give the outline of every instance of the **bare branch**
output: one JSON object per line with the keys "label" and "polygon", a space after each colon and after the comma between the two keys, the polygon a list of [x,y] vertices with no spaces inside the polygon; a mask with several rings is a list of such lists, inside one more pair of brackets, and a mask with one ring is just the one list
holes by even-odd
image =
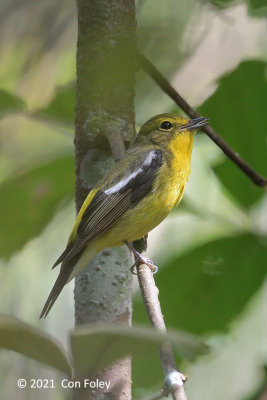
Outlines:
{"label": "bare branch", "polygon": [[[196,110],[191,107],[184,99],[171,85],[168,81],[160,72],[144,55],[138,54],[138,60],[141,66],[146,73],[160,86],[163,91],[171,97],[180,108],[192,118],[196,118],[200,117]],[[223,139],[210,125],[207,125],[201,129],[221,148],[221,149],[226,155],[230,159],[250,178],[253,183],[260,187],[267,187],[267,179],[256,172],[246,161],[241,158],[239,154],[234,151]]]}
{"label": "bare branch", "polygon": [[[151,323],[154,328],[163,332],[166,332],[166,328],[158,296],[159,292],[152,273],[148,267],[144,265],[140,265],[137,269],[139,283],[142,296],[145,306],[148,315]],[[186,400],[186,396],[183,385],[186,380],[185,376],[179,372],[177,366],[171,346],[169,343],[164,343],[159,349],[159,353],[163,370],[164,371],[165,379],[163,389],[163,395],[167,397],[170,392],[175,400]]]}

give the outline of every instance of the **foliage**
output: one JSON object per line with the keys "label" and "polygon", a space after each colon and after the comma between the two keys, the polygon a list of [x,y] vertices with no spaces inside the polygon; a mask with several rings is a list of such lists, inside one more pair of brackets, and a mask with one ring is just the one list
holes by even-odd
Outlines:
{"label": "foliage", "polygon": [[[140,328],[136,327],[132,328],[117,325],[113,326],[99,326],[86,327],[78,328],[70,335],[72,356],[76,373],[81,374],[93,374],[100,369],[120,358],[130,353],[134,354],[142,352],[144,354],[153,351],[157,351],[158,346],[162,344],[167,340],[171,342],[178,350],[180,354],[189,359],[194,359],[196,355],[207,350],[207,347],[192,335],[182,332],[177,331],[172,334],[166,334],[158,332],[150,328]],[[53,338],[45,334],[40,330],[33,327],[15,318],[4,315],[0,315],[0,347],[15,351],[44,364],[51,366],[59,371],[64,373],[70,377],[72,376],[72,366],[65,353]],[[89,353],[83,351],[86,347]]]}
{"label": "foliage", "polygon": [[[219,81],[219,85],[216,91],[200,108],[200,112],[204,115],[208,115],[212,122],[215,128],[219,127],[221,135],[236,151],[260,173],[264,174],[265,171],[266,149],[265,143],[266,139],[266,134],[267,116],[265,110],[265,106],[267,98],[266,63],[259,61],[247,61],[238,66],[235,70],[225,76]],[[264,192],[259,190],[247,178],[241,171],[233,167],[230,160],[225,160],[225,162],[215,167],[215,171],[223,183],[229,190],[239,201],[242,206],[249,207],[263,196]]]}
{"label": "foliage", "polygon": [[23,100],[21,99],[17,96],[13,94],[9,93],[4,90],[0,90],[0,114],[1,118],[4,114],[11,112],[14,112],[14,110],[23,110],[25,106]]}
{"label": "foliage", "polygon": [[[179,327],[198,334],[228,329],[229,324],[242,310],[245,305],[261,285],[266,275],[267,255],[267,242],[255,236],[247,234],[216,240],[202,246],[181,257],[177,257],[166,263],[165,268],[161,273],[158,282],[160,293],[164,304],[163,309],[166,316],[166,322],[168,326]],[[137,305],[135,314],[137,318],[142,312],[140,303]],[[179,284],[179,277],[183,274],[182,284]],[[186,301],[190,292],[190,302]],[[184,306],[179,307],[180,303]]]}
{"label": "foliage", "polygon": [[47,222],[55,213],[62,201],[68,199],[73,192],[74,180],[74,164],[72,156],[67,158],[61,158],[43,165],[34,168],[26,173],[8,180],[0,186],[0,206],[2,214],[0,230],[2,238],[0,246],[1,257],[10,257],[14,251],[18,250],[29,240],[39,234],[47,223]]}
{"label": "foliage", "polygon": [[54,96],[50,102],[47,107],[37,111],[35,115],[41,118],[51,120],[55,123],[68,124],[72,126],[74,122],[74,117],[75,95],[75,86],[73,82],[72,82],[67,85],[62,87],[58,87],[56,92]]}
{"label": "foliage", "polygon": [[23,322],[9,316],[1,315],[0,318],[0,347],[15,351],[38,361],[58,369],[58,370],[72,376],[71,368],[68,359],[57,343],[51,338],[39,330],[36,329]]}

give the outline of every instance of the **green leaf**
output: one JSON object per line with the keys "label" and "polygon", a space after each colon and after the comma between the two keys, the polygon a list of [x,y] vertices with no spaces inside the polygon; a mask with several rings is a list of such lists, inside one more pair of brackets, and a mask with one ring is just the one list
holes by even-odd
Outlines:
{"label": "green leaf", "polygon": [[74,81],[65,86],[58,87],[56,92],[49,105],[45,108],[37,111],[34,115],[41,118],[50,119],[56,122],[73,125],[75,117],[74,113],[75,103],[75,86]]}
{"label": "green leaf", "polygon": [[[214,241],[194,250],[188,254],[168,262],[165,267],[156,278],[159,289],[161,303],[167,326],[178,327],[199,334],[215,331],[225,331],[234,318],[238,316],[252,296],[258,289],[266,276],[267,256],[267,243],[261,238],[248,234]],[[143,322],[146,317],[143,312],[143,305],[137,302],[134,306],[134,316],[138,323]]]}
{"label": "green leaf", "polygon": [[0,117],[10,112],[24,109],[25,105],[22,99],[15,95],[3,90],[0,90]]}
{"label": "green leaf", "polygon": [[233,5],[233,4],[237,3],[237,0],[205,0],[205,2],[209,2],[210,3],[214,6],[220,10],[221,9],[223,9]]}
{"label": "green leaf", "polygon": [[[200,113],[210,118],[213,126],[220,134],[233,148],[237,152],[258,172],[263,175],[267,175],[266,162],[267,157],[266,138],[267,115],[266,111],[267,97],[266,63],[258,61],[248,61],[239,65],[237,69],[225,76],[220,80],[218,89],[200,108]],[[260,188],[254,185],[246,175],[231,161],[227,160],[222,164],[216,167],[215,171],[224,184],[243,206],[248,207],[260,199],[264,191]]]}
{"label": "green leaf", "polygon": [[164,334],[151,328],[139,327],[130,328],[123,325],[95,325],[76,329],[71,336],[71,345],[74,362],[74,368],[76,373],[83,375],[88,375],[93,372],[101,370],[112,362],[129,354],[148,354],[152,352],[157,352],[158,346],[168,340],[173,344],[181,355],[190,359],[194,358],[198,353],[206,351],[207,347],[191,334],[179,331],[175,331]]}
{"label": "green leaf", "polygon": [[73,157],[65,157],[43,165],[33,169],[27,173],[12,179],[6,181],[0,187],[0,206],[1,214],[0,235],[1,239],[0,244],[0,256],[6,258],[10,257],[15,250],[19,250],[27,241],[37,236],[51,219],[60,203],[64,199],[73,194],[74,186],[74,162]]}
{"label": "green leaf", "polygon": [[4,315],[0,315],[0,347],[20,353],[30,358],[43,363],[71,376],[72,372],[71,366],[65,353],[55,339],[44,333],[38,329],[27,324],[13,317]]}
{"label": "green leaf", "polygon": [[252,14],[254,16],[266,16],[267,14],[267,5],[266,0],[248,0],[248,7],[250,14]]}

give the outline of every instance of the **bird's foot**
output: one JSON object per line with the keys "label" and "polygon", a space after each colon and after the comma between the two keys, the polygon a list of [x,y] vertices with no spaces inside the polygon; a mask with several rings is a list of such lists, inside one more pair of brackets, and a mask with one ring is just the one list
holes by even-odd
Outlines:
{"label": "bird's foot", "polygon": [[150,269],[153,274],[157,273],[158,271],[158,267],[154,264],[152,260],[147,257],[143,257],[140,253],[138,259],[138,263],[141,263],[147,265]]}
{"label": "bird's foot", "polygon": [[154,264],[152,260],[147,257],[142,256],[133,246],[132,244],[125,240],[124,242],[130,250],[135,255],[136,259],[136,261],[135,262],[131,268],[131,272],[136,275],[138,274],[135,271],[134,273],[134,268],[139,264],[144,264],[148,266],[153,274],[157,273],[158,271],[158,267]]}

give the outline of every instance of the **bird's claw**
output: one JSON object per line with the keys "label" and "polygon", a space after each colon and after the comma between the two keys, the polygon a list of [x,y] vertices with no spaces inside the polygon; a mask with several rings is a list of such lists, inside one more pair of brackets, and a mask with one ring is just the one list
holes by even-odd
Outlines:
{"label": "bird's claw", "polygon": [[140,264],[144,264],[148,266],[153,274],[154,274],[158,272],[158,267],[155,265],[154,264],[152,260],[151,260],[147,257],[142,256],[134,247],[133,245],[126,240],[123,241],[130,250],[134,255],[136,260],[135,262],[130,269],[133,274],[137,276],[137,272],[135,272],[134,268]]}
{"label": "bird's claw", "polygon": [[146,257],[142,257],[142,258],[137,260],[132,266],[130,270],[131,270],[132,274],[137,275],[137,271],[136,273],[134,269],[138,264],[143,264],[147,265],[150,269],[153,275],[154,274],[158,272],[158,267],[154,264],[152,260]]}
{"label": "bird's claw", "polygon": [[154,264],[152,260],[146,257],[143,258],[143,263],[149,267],[153,275],[154,274],[158,272],[158,267]]}
{"label": "bird's claw", "polygon": [[137,267],[137,262],[136,262],[131,266],[130,270],[133,275],[138,275],[138,274],[135,270],[136,265]]}
{"label": "bird's claw", "polygon": [[158,271],[158,267],[155,265],[154,265],[151,270],[152,274],[156,274]]}

